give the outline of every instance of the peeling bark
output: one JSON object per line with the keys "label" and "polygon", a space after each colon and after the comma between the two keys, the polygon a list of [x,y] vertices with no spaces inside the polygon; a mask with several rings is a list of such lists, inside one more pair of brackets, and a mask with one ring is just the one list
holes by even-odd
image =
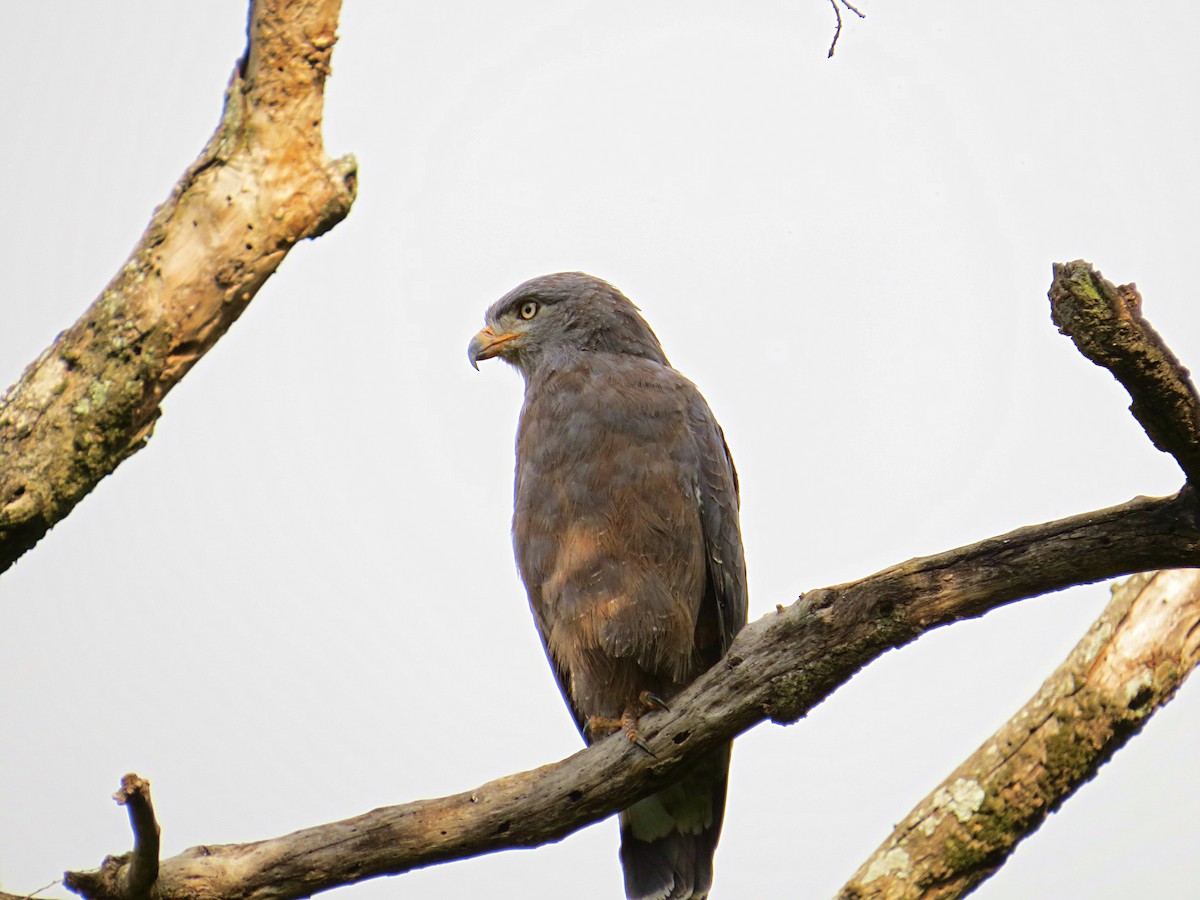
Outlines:
{"label": "peeling bark", "polygon": [[352,157],[329,161],[324,152],[321,129],[324,81],[329,72],[340,0],[260,0],[251,6],[248,47],[230,79],[220,126],[154,216],[132,255],[85,314],[34,361],[0,401],[0,572],[8,568],[125,459],[144,446],[159,415],[162,399],[235,321],[296,242],[322,234],[346,217],[354,198],[356,171]]}

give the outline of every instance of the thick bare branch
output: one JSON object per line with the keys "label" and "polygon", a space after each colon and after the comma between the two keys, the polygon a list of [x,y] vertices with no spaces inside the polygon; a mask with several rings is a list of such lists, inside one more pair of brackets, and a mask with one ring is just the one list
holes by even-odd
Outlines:
{"label": "thick bare branch", "polygon": [[1049,292],[1053,320],[1063,334],[1069,335],[1084,356],[1110,371],[1132,396],[1131,410],[1157,448],[1174,456],[1191,484],[1200,484],[1200,399],[1187,371],[1142,314],[1142,299],[1134,284],[1117,286],[1102,277],[1089,262],[1079,260],[1053,266],[1053,282]]}
{"label": "thick bare branch", "polygon": [[1115,588],[1112,601],[1066,660],[1019,713],[1014,716],[911,812],[838,894],[841,900],[952,900],[966,895],[1002,866],[1019,842],[1030,834],[1169,701],[1200,659],[1200,570],[1187,569],[1137,575]]}
{"label": "thick bare branch", "polygon": [[1139,499],[1107,510],[1019,530],[966,547],[900,564],[857,582],[811,592],[792,605],[746,626],[724,659],[672,703],[672,711],[648,714],[639,725],[655,757],[642,753],[618,735],[558,763],[496,780],[467,793],[376,810],[358,817],[251,844],[206,846],[161,862],[156,894],[162,900],[190,898],[294,898],[370,878],[512,847],[532,846],[558,839],[625,806],[656,787],[677,779],[690,760],[766,718],[789,722],[801,717],[871,660],[937,626],[978,615],[1015,600],[1072,585],[1148,569],[1200,565],[1198,506],[1190,491],[1168,500]]}
{"label": "thick bare branch", "polygon": [[9,567],[122,461],[143,446],[158,416],[161,400],[232,324],[296,242],[323,234],[347,215],[355,195],[355,165],[351,157],[331,162],[324,153],[321,131],[324,82],[328,74],[341,0],[257,0],[251,7],[248,47],[228,86],[222,120],[213,137],[155,214],[134,252],[94,304],[39,357],[0,401],[0,572]]}

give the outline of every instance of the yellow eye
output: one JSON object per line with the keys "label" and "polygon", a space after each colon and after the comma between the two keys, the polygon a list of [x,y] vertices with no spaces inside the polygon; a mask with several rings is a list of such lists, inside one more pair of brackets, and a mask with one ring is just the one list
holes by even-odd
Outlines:
{"label": "yellow eye", "polygon": [[527,320],[531,319],[537,314],[539,307],[537,303],[532,301],[528,301],[522,306],[519,312],[521,318]]}

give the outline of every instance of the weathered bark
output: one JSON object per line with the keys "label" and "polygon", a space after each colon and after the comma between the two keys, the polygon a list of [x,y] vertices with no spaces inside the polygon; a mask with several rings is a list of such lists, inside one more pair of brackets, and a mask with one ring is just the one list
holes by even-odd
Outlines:
{"label": "weathered bark", "polygon": [[912,811],[842,889],[838,900],[948,900],[965,896],[1002,866],[1020,841],[1035,831],[1062,802],[1082,785],[1172,697],[1200,659],[1200,570],[1187,569],[1137,575],[1115,588],[1112,601],[1070,655],[1029,702]]}
{"label": "weathered bark", "polygon": [[1200,399],[1187,371],[1141,313],[1142,299],[1134,283],[1117,286],[1106,280],[1085,260],[1055,265],[1052,286],[1049,293],[1053,320],[1063,334],[1069,335],[1082,354],[1095,363],[1110,370],[1132,396],[1131,411],[1157,448],[1174,456],[1190,484],[1200,484]]}
{"label": "weathered bark", "polygon": [[321,129],[324,81],[329,72],[340,0],[258,0],[251,6],[248,47],[230,79],[221,123],[203,151],[156,212],[134,252],[92,306],[31,365],[0,401],[0,572],[8,568],[126,458],[145,445],[166,394],[229,328],[296,242],[323,234],[347,215],[355,195],[355,162],[349,157],[331,162],[324,153]]}
{"label": "weathered bark", "polygon": [[[937,626],[984,613],[1022,597],[1144,569],[1200,565],[1200,509],[1190,491],[1170,499],[1133,501],[1115,508],[1016,531],[963,548],[897,565],[860,581],[808,593],[797,602],[746,626],[724,659],[673,702],[671,711],[645,715],[639,727],[655,757],[640,752],[619,734],[553,765],[496,780],[466,793],[375,810],[358,817],[255,843],[198,847],[161,862],[156,896],[162,900],[189,898],[295,898],[366,879],[502,849],[547,843],[608,815],[655,788],[678,778],[692,759],[763,720],[794,722],[871,660]],[[120,896],[99,889],[83,893],[95,899]],[[112,878],[91,878],[88,885],[112,884]],[[105,865],[118,868],[125,863],[111,857]]]}

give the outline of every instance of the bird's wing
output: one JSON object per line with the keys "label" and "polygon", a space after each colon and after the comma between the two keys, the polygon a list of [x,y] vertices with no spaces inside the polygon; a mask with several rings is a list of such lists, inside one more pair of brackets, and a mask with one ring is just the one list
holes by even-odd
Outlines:
{"label": "bird's wing", "polygon": [[[639,900],[664,900],[707,897],[711,888],[713,860],[724,814],[730,754],[727,744],[701,757],[682,780],[638,802],[621,813],[622,855],[627,897]],[[746,577],[738,515],[739,495],[737,475],[720,427],[701,395],[689,384],[691,398],[687,409],[687,427],[695,450],[693,471],[695,498],[699,513],[705,572],[694,636],[696,653],[703,669],[713,665],[726,651],[747,617]]]}
{"label": "bird's wing", "polygon": [[721,428],[702,396],[696,391],[690,410],[690,428],[698,450],[699,471],[697,487],[707,571],[706,587],[697,630],[697,646],[707,667],[722,656],[747,620],[747,581],[739,521],[739,486],[736,470]]}

